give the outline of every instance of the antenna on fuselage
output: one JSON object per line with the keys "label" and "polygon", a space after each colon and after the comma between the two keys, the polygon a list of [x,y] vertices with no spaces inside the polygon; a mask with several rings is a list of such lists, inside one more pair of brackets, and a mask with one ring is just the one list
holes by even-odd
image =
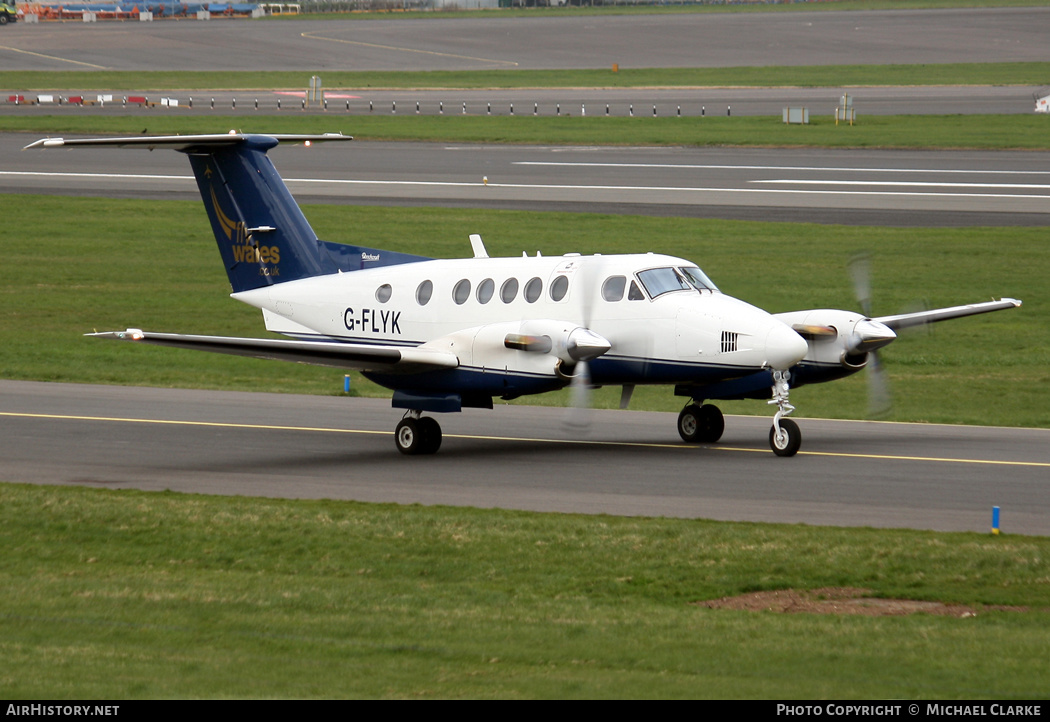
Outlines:
{"label": "antenna on fuselage", "polygon": [[474,258],[489,258],[489,257],[482,238],[480,234],[470,234],[469,237],[471,244]]}

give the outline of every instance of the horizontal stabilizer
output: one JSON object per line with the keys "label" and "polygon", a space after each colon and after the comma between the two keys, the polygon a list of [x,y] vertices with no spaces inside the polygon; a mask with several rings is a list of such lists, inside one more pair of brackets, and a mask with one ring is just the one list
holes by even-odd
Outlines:
{"label": "horizontal stabilizer", "polygon": [[[246,141],[250,136],[246,134],[232,132],[224,134],[112,137],[69,139],[61,138],[44,138],[27,145],[23,149],[87,146],[139,147],[151,150],[158,148],[164,148],[185,152],[200,148],[214,148],[237,145]],[[336,132],[322,134],[264,134],[280,143],[307,143],[333,141],[349,141],[353,138]]]}
{"label": "horizontal stabilizer", "polygon": [[354,246],[346,253],[353,257],[344,259],[340,244],[325,244],[320,241],[266,153],[281,143],[296,143],[308,146],[316,142],[347,141],[353,138],[338,133],[307,135],[273,134],[231,134],[145,136],[76,139],[46,138],[27,145],[25,149],[107,148],[170,149],[186,154],[191,166],[233,291],[239,292],[363,267],[363,259],[375,257],[385,259],[380,265],[399,262],[394,255]]}
{"label": "horizontal stabilizer", "polygon": [[380,346],[337,342],[289,340],[189,335],[147,332],[136,329],[123,331],[86,334],[93,337],[137,342],[170,347],[207,351],[262,359],[287,361],[345,369],[368,370],[380,370],[390,373],[415,373],[439,369],[456,368],[459,364],[458,357],[451,353],[414,347]]}

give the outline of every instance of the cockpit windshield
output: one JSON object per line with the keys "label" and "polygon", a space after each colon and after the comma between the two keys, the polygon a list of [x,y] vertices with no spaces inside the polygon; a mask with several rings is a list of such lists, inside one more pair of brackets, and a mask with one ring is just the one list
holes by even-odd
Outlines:
{"label": "cockpit windshield", "polygon": [[684,275],[687,281],[698,290],[702,291],[706,290],[715,291],[719,291],[713,283],[699,267],[693,267],[682,267],[680,270]]}
{"label": "cockpit windshield", "polygon": [[664,267],[645,270],[638,272],[637,276],[642,283],[650,298],[655,298],[665,293],[684,290],[711,291],[717,291],[716,287],[704,273],[697,267],[686,267],[680,268]]}
{"label": "cockpit windshield", "polygon": [[691,287],[682,276],[670,267],[643,270],[637,274],[650,298],[655,298],[661,295],[673,291],[686,290]]}

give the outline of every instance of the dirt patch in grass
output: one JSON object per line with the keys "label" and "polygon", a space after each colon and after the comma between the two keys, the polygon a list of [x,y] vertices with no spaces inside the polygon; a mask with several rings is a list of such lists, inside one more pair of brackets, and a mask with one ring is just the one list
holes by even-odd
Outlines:
{"label": "dirt patch in grass", "polygon": [[877,598],[871,596],[871,590],[856,588],[843,587],[808,590],[782,590],[757,592],[714,600],[694,603],[699,606],[715,609],[728,609],[788,613],[847,614],[873,616],[899,616],[921,613],[962,618],[975,616],[982,611],[1028,611],[1026,607],[998,606],[976,606],[928,601]]}

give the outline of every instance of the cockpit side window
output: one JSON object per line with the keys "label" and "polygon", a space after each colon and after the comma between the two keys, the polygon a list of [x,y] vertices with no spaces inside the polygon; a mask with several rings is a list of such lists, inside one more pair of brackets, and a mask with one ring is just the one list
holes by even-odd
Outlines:
{"label": "cockpit side window", "polygon": [[626,286],[626,276],[619,275],[610,277],[603,282],[602,291],[602,296],[605,301],[612,302],[616,302],[622,300]]}
{"label": "cockpit side window", "polygon": [[631,281],[628,297],[628,300],[633,301],[645,300],[645,296],[639,287],[636,281]]}
{"label": "cockpit side window", "polygon": [[650,297],[654,299],[665,293],[682,290],[687,290],[693,287],[673,268],[665,267],[641,271],[637,275]]}

